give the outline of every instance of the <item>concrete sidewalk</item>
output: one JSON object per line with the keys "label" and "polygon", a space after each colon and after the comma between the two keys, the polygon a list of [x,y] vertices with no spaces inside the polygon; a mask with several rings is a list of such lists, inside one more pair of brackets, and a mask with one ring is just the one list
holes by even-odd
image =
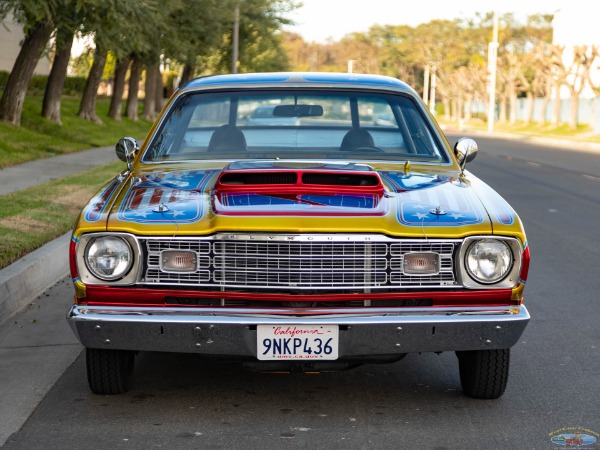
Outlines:
{"label": "concrete sidewalk", "polygon": [[[0,399],[0,448],[11,435],[19,430],[62,374],[75,360],[83,348],[69,328],[65,316],[73,300],[74,290],[69,276],[68,251],[71,233],[67,233],[0,271]],[[102,147],[50,158],[38,160],[0,170],[0,196],[109,163],[117,160],[113,147]]]}
{"label": "concrete sidewalk", "polygon": [[109,147],[100,147],[43,159],[36,160],[18,165],[0,169],[0,195],[3,195],[33,186],[112,162],[117,161],[113,145]]}
{"label": "concrete sidewalk", "polygon": [[[49,243],[0,271],[0,325],[13,314],[25,306],[57,281],[68,274],[68,254],[69,238],[67,234]],[[32,161],[0,170],[0,196],[10,193],[106,164],[117,160],[113,147],[100,147],[74,153]]]}

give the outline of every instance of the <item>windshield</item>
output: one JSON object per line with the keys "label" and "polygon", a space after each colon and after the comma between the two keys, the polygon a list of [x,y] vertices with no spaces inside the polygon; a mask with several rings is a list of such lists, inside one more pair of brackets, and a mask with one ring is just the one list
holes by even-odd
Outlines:
{"label": "windshield", "polygon": [[143,158],[144,162],[165,161],[224,159],[294,159],[385,160],[447,162],[447,156],[429,121],[412,98],[402,95],[341,91],[279,90],[275,91],[258,91],[195,93],[180,98],[170,109],[159,131],[149,146]]}

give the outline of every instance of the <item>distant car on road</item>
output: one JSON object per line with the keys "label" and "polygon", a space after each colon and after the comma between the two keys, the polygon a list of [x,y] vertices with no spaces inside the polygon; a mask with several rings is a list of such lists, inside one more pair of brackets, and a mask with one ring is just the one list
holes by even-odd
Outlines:
{"label": "distant car on road", "polygon": [[[271,73],[206,77],[188,83],[175,93],[142,147],[130,137],[120,140],[115,150],[128,167],[102,188],[81,213],[72,236],[71,267],[76,295],[67,319],[85,348],[90,389],[97,394],[123,393],[131,386],[135,354],[140,351],[182,352],[237,359],[256,370],[320,371],[349,368],[364,363],[396,362],[408,353],[456,351],[462,388],[468,396],[491,399],[502,395],[507,384],[510,348],[517,343],[530,317],[522,299],[529,263],[529,249],[521,221],[513,209],[493,189],[463,168],[478,153],[475,141],[463,137],[452,148],[415,91],[398,79],[369,75],[308,73]],[[240,111],[255,111],[244,123]]]}

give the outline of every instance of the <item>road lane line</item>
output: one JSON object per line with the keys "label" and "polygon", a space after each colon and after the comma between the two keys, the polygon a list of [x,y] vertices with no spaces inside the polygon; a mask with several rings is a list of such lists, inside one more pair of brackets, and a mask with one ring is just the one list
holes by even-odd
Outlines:
{"label": "road lane line", "polygon": [[581,174],[583,177],[594,181],[599,181],[600,183],[600,177],[598,177],[590,175],[585,174]]}

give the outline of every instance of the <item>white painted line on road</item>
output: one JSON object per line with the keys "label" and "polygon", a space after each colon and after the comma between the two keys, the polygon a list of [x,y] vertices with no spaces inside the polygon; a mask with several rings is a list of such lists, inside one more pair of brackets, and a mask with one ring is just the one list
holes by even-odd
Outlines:
{"label": "white painted line on road", "polygon": [[583,177],[594,181],[599,181],[600,183],[600,177],[592,176],[593,175],[582,174]]}
{"label": "white painted line on road", "polygon": [[527,164],[534,167],[541,167],[541,164],[534,162],[530,161],[526,161],[526,165]]}

